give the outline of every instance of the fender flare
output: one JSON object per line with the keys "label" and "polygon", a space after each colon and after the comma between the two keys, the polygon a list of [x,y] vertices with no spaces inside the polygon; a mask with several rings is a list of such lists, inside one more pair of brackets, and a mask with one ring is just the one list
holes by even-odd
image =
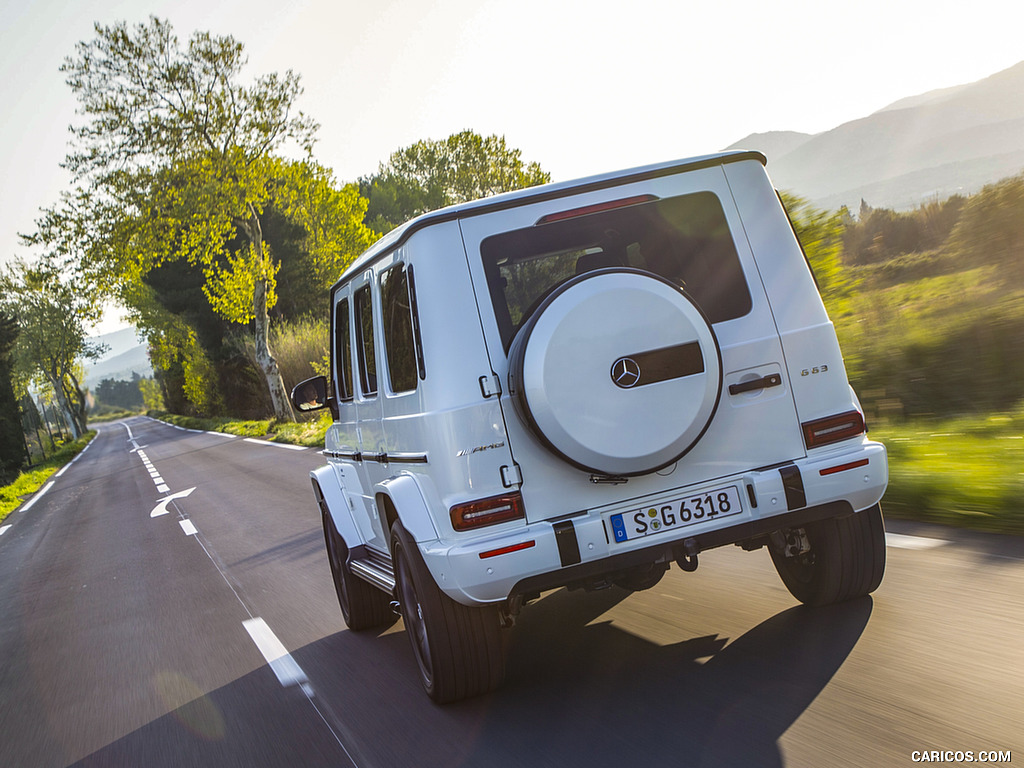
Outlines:
{"label": "fender flare", "polygon": [[318,503],[322,503],[325,512],[329,513],[336,530],[350,549],[365,543],[362,539],[353,519],[346,495],[337,479],[337,475],[330,466],[324,466],[310,472],[310,476]]}
{"label": "fender flare", "polygon": [[439,536],[428,507],[415,477],[411,475],[400,475],[388,479],[376,485],[374,489],[378,510],[384,512],[384,503],[390,503],[397,514],[404,528],[412,537],[415,542],[420,543],[438,540]]}

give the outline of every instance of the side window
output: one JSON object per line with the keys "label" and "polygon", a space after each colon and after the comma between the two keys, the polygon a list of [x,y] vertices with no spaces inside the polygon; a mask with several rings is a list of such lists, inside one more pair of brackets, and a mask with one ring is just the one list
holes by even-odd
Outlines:
{"label": "side window", "polygon": [[338,395],[340,400],[345,401],[351,400],[354,396],[353,383],[353,375],[351,351],[351,322],[349,310],[349,301],[346,297],[340,301],[337,307],[335,322],[335,356],[338,378]]}
{"label": "side window", "polygon": [[373,335],[373,321],[370,285],[366,285],[359,289],[355,295],[356,328],[360,383],[360,388],[363,395],[369,397],[377,394],[377,373]]}
{"label": "side window", "polygon": [[415,390],[418,382],[418,369],[414,328],[407,269],[405,264],[398,264],[381,274],[380,283],[384,338],[389,378],[393,392],[406,392]]}

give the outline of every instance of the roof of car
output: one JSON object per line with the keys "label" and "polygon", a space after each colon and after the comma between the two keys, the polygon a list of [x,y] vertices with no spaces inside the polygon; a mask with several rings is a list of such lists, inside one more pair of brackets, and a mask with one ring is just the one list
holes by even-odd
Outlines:
{"label": "roof of car", "polygon": [[573,180],[530,187],[443,208],[423,214],[404,223],[383,236],[349,266],[335,287],[344,281],[348,275],[359,272],[378,258],[399,247],[417,230],[444,221],[478,215],[525,204],[563,196],[570,192],[578,193],[640,180],[746,160],[756,160],[766,165],[767,159],[761,152],[749,150],[737,150],[663,162]]}

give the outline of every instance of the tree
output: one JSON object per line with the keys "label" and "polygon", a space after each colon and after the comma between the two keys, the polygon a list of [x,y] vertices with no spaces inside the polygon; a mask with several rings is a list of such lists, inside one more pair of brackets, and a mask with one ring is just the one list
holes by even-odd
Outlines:
{"label": "tree", "polygon": [[439,141],[424,140],[394,152],[386,164],[381,164],[377,174],[360,180],[360,192],[370,200],[365,221],[374,231],[385,232],[413,217],[431,210],[496,194],[549,182],[551,177],[535,162],[523,163],[520,149],[509,148],[504,138],[494,135],[484,137],[467,130]]}
{"label": "tree", "polygon": [[[44,461],[46,458],[46,454],[44,441],[39,431],[43,424],[41,416],[31,395],[26,391],[21,397],[19,403],[22,416],[22,426],[23,432],[27,437],[30,433],[34,433],[37,442]],[[28,453],[31,454],[31,448]]]}
{"label": "tree", "polygon": [[[259,76],[249,87],[238,84],[246,60],[241,42],[198,31],[183,48],[168,23],[151,16],[148,24],[97,26],[95,40],[77,45],[77,54],[61,67],[87,121],[73,129],[74,146],[66,161],[79,187],[56,208],[45,212],[34,241],[49,244],[116,291],[127,304],[138,297],[141,278],[158,265],[179,259],[202,268],[206,281],[203,291],[216,311],[233,322],[252,323],[257,361],[266,381],[277,419],[290,420],[293,414],[276,361],[268,346],[269,311],[276,300],[275,281],[280,266],[266,244],[263,229],[265,211],[276,197],[282,197],[316,242],[335,249],[370,240],[369,234],[355,231],[350,239],[323,235],[314,229],[361,225],[362,212],[357,205],[343,212],[310,205],[300,211],[296,201],[332,203],[338,199],[288,186],[306,182],[331,187],[330,175],[309,163],[317,125],[294,107],[301,90],[297,74]],[[291,149],[307,160],[285,162],[278,154]],[[330,259],[341,262],[355,254],[334,251]]]}
{"label": "tree", "polygon": [[1017,285],[1024,274],[1024,174],[987,186],[967,200],[963,207],[960,219],[950,235],[950,243],[954,252],[965,262],[972,265],[997,265],[1001,277],[1006,283]]}
{"label": "tree", "polygon": [[45,260],[32,266],[17,258],[0,275],[0,309],[17,317],[19,330],[14,350],[15,365],[27,377],[32,377],[52,390],[56,402],[75,439],[86,431],[85,397],[81,387],[81,360],[98,358],[103,348],[87,340],[85,329],[99,320],[101,313],[99,297],[95,293],[63,280],[54,266]]}
{"label": "tree", "polygon": [[108,379],[101,380],[92,393],[97,406],[108,406],[128,410],[142,409],[143,404],[143,397],[140,384],[141,378],[138,373],[134,373],[131,381]]}
{"label": "tree", "polygon": [[0,484],[19,470],[26,457],[24,435],[18,399],[15,394],[13,383],[13,366],[12,355],[18,334],[18,329],[15,317],[0,310]]}

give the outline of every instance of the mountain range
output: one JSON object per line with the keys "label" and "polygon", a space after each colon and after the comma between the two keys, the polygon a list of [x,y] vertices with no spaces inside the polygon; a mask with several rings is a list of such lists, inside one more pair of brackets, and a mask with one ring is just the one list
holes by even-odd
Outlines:
{"label": "mountain range", "polygon": [[1003,71],[973,83],[940,89],[902,99],[872,114],[818,134],[778,131],[749,135],[726,149],[756,149],[768,156],[768,171],[777,187],[806,198],[823,208],[836,209],[844,204],[856,212],[862,199],[872,206],[906,210],[933,199],[944,199],[954,194],[971,194],[986,184],[1024,171],[1024,61]]}
{"label": "mountain range", "polygon": [[93,388],[105,379],[130,381],[134,373],[138,373],[141,377],[151,377],[153,373],[146,346],[141,343],[134,328],[126,328],[114,332],[90,338],[89,341],[101,344],[106,348],[100,359],[85,366],[85,378],[82,386]]}

